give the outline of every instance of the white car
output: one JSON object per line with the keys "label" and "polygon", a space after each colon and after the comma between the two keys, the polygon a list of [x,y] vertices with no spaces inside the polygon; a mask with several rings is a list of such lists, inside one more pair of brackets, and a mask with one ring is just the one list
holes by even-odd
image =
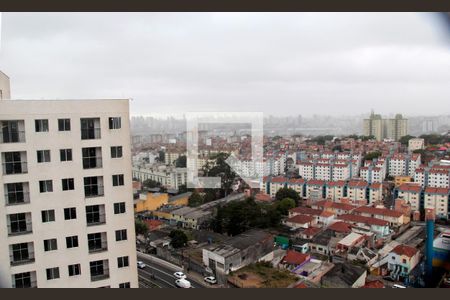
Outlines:
{"label": "white car", "polygon": [[140,269],[142,269],[146,268],[146,264],[141,261],[138,261],[137,263],[137,267]]}
{"label": "white car", "polygon": [[209,277],[205,277],[204,280],[206,282],[210,284],[216,284],[217,282],[216,278],[213,276],[207,276]]}
{"label": "white car", "polygon": [[178,279],[186,279],[187,276],[182,272],[175,272],[173,275]]}
{"label": "white car", "polygon": [[191,284],[188,280],[182,279],[178,279],[175,281],[175,285],[180,288],[191,288]]}

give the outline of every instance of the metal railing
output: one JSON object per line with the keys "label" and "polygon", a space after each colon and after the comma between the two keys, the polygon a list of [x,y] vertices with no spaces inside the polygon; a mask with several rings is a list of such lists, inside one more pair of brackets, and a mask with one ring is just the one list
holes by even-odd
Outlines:
{"label": "metal railing", "polygon": [[13,281],[12,288],[37,288],[37,282],[38,281],[34,280],[25,281],[18,285]]}
{"label": "metal railing", "polygon": [[86,215],[87,222],[87,226],[92,226],[105,224],[106,222],[106,214],[104,213],[90,213]]}
{"label": "metal railing", "polygon": [[22,235],[32,233],[32,222],[30,221],[22,221],[24,222],[19,222],[19,224],[15,225],[8,225],[8,235],[11,236],[18,235]]}
{"label": "metal railing", "polygon": [[17,131],[13,130],[9,131],[10,130],[6,131],[0,132],[0,143],[24,143],[25,141],[25,131]]}
{"label": "metal railing", "polygon": [[102,168],[102,157],[83,157],[83,169]]}
{"label": "metal railing", "polygon": [[17,191],[13,192],[9,192],[5,193],[6,205],[15,205],[26,204],[30,203],[30,199],[29,192]]}
{"label": "metal railing", "polygon": [[88,247],[89,253],[94,253],[106,251],[108,250],[107,241],[102,239],[101,243],[100,244],[94,243],[94,245],[89,245]]}
{"label": "metal railing", "polygon": [[27,256],[19,259],[15,259],[13,254],[10,255],[10,262],[11,266],[23,265],[24,264],[32,263],[35,261],[34,252],[29,250]]}
{"label": "metal railing", "polygon": [[83,140],[96,139],[100,139],[101,137],[101,129],[99,128],[90,128],[88,129],[81,129],[81,139]]}
{"label": "metal railing", "polygon": [[19,162],[5,162],[1,165],[3,165],[3,175],[20,174],[24,174],[28,173],[27,164],[27,162],[17,161]]}
{"label": "metal railing", "polygon": [[97,185],[84,186],[85,192],[85,198],[100,197],[104,195],[104,189],[103,185],[99,185],[101,184]]}

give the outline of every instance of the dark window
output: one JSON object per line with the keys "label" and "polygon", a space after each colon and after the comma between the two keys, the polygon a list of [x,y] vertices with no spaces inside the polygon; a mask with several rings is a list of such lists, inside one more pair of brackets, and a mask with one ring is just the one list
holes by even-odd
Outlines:
{"label": "dark window", "polygon": [[25,261],[30,259],[30,254],[28,248],[28,243],[20,243],[18,244],[13,244],[11,248],[12,248],[12,261],[17,262]]}
{"label": "dark window", "polygon": [[59,268],[57,267],[53,268],[50,268],[46,269],[47,279],[47,280],[51,280],[60,278],[59,272]]}
{"label": "dark window", "polygon": [[120,129],[121,127],[121,118],[119,117],[110,117],[109,120],[109,129]]}
{"label": "dark window", "polygon": [[51,222],[55,221],[55,211],[53,210],[43,210],[45,211],[41,211],[42,217],[42,223]]}
{"label": "dark window", "polygon": [[71,130],[71,126],[70,119],[58,119],[58,130],[61,131],[69,131]]}
{"label": "dark window", "polygon": [[68,178],[66,179],[62,179],[62,189],[63,191],[74,190],[74,179],[72,178]]}
{"label": "dark window", "polygon": [[43,181],[39,181],[40,193],[53,192],[53,189],[52,180],[45,180]]}
{"label": "dark window", "polygon": [[50,251],[57,250],[57,240],[55,239],[47,239],[49,240],[44,240],[44,250],[46,251]]}
{"label": "dark window", "polygon": [[70,208],[65,208],[64,211],[65,220],[69,220],[76,219],[77,217],[76,212],[76,208],[74,207]]}
{"label": "dark window", "polygon": [[126,212],[126,209],[125,202],[120,202],[118,203],[114,203],[114,214],[121,214]]}
{"label": "dark window", "polygon": [[123,150],[122,146],[112,146],[111,149],[111,158],[121,158],[123,154]]}
{"label": "dark window", "polygon": [[95,233],[91,234],[88,234],[88,248],[90,251],[105,250],[106,250],[106,242],[107,241],[103,242],[101,233]]}
{"label": "dark window", "polygon": [[68,236],[70,237],[66,237],[66,247],[69,248],[75,248],[79,246],[78,240],[78,236]]}
{"label": "dark window", "polygon": [[98,261],[96,261],[90,262],[90,269],[91,277],[100,276],[105,275],[107,270],[107,265],[105,269],[104,261],[102,260]]}
{"label": "dark window", "polygon": [[129,265],[129,260],[128,256],[123,256],[125,257],[118,257],[117,260],[118,264],[118,268],[128,267]]}
{"label": "dark window", "polygon": [[24,272],[26,273],[21,273],[13,275],[14,279],[13,280],[15,289],[16,288],[28,288],[32,287],[31,273],[29,272]]}
{"label": "dark window", "polygon": [[49,130],[48,120],[46,119],[42,119],[38,120],[35,120],[35,131],[38,132],[48,132]]}
{"label": "dark window", "polygon": [[41,150],[37,151],[37,162],[40,163],[50,162],[51,161],[50,154],[50,150]]}
{"label": "dark window", "polygon": [[72,161],[72,149],[61,149],[60,152],[60,158],[61,162],[68,161]]}
{"label": "dark window", "polygon": [[73,264],[75,265],[70,265],[68,266],[68,270],[69,276],[76,276],[81,274],[81,268],[80,264]]}
{"label": "dark window", "polygon": [[14,204],[25,203],[29,201],[28,194],[28,193],[24,191],[24,183],[8,183],[10,184],[6,184],[6,192],[7,204]]}
{"label": "dark window", "polygon": [[119,230],[115,231],[116,239],[116,241],[120,241],[127,240],[127,230],[125,229],[121,230]]}
{"label": "dark window", "polygon": [[10,225],[10,233],[18,233],[31,231],[31,228],[28,226],[25,213],[16,213],[18,214],[13,214],[9,215]]}
{"label": "dark window", "polygon": [[113,186],[123,186],[124,184],[124,175],[122,174],[118,174],[120,175],[113,175],[112,178],[113,182]]}
{"label": "dark window", "polygon": [[130,282],[124,282],[126,283],[121,283],[119,284],[119,288],[130,288]]}

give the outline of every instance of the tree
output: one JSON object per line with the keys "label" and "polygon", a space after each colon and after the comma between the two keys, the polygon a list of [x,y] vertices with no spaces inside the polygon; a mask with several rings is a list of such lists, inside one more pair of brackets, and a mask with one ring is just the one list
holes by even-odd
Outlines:
{"label": "tree", "polygon": [[201,205],[202,203],[203,205],[203,199],[200,194],[196,191],[193,191],[192,195],[189,197],[188,202],[188,206],[191,207],[196,207]]}
{"label": "tree", "polygon": [[229,155],[228,153],[219,153],[214,156],[216,161],[213,167],[204,168],[204,172],[207,177],[221,177],[221,183],[222,187],[220,191],[222,197],[226,196],[227,194],[231,192],[231,187],[235,178],[237,176],[226,162]]}
{"label": "tree", "polygon": [[182,194],[188,192],[188,190],[186,184],[183,184],[179,186],[178,189],[178,194]]}
{"label": "tree", "polygon": [[301,198],[298,192],[297,192],[291,188],[290,188],[285,187],[278,190],[275,196],[276,200],[278,200],[280,201],[286,198],[289,198],[295,201],[295,205],[298,206],[299,202],[301,199]]}
{"label": "tree", "polygon": [[153,188],[160,187],[161,184],[160,183],[156,181],[151,179],[148,179],[143,182],[143,186],[147,188]]}
{"label": "tree", "polygon": [[148,231],[148,227],[146,223],[143,221],[139,219],[135,219],[135,227],[136,235],[147,235]]}
{"label": "tree", "polygon": [[401,137],[399,140],[399,142],[403,145],[407,146],[409,142],[410,138],[411,139],[416,137],[409,135],[408,135]]}
{"label": "tree", "polygon": [[296,207],[296,203],[293,199],[289,198],[285,198],[280,201],[276,202],[276,208],[280,213],[280,214],[285,216],[288,215],[288,211],[293,208]]}
{"label": "tree", "polygon": [[178,230],[172,230],[169,235],[170,239],[171,237],[171,241],[170,243],[173,248],[177,249],[182,247],[185,246],[188,240],[188,238],[186,234],[181,230],[177,229]]}
{"label": "tree", "polygon": [[159,162],[164,162],[165,160],[165,152],[162,150],[161,149],[158,153],[159,157],[157,158]]}
{"label": "tree", "polygon": [[183,156],[180,156],[176,159],[174,163],[177,168],[186,168],[187,162],[187,157],[185,155],[181,155]]}
{"label": "tree", "polygon": [[382,155],[381,152],[377,151],[372,151],[374,152],[370,152],[365,155],[364,159],[367,160],[372,160],[381,156]]}

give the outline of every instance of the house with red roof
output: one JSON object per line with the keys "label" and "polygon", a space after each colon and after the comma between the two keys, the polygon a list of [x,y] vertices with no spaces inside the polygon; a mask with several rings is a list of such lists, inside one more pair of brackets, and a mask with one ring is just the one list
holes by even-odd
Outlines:
{"label": "house with red roof", "polygon": [[353,231],[350,224],[342,221],[338,221],[336,222],[335,222],[328,227],[328,229],[332,230],[335,234],[335,236],[339,237],[343,237]]}
{"label": "house with red roof", "polygon": [[400,226],[409,222],[409,216],[405,219],[402,212],[385,208],[385,207],[362,206],[357,208],[353,212],[354,214],[369,217],[375,218],[387,221],[391,227],[396,227]]}
{"label": "house with red roof", "polygon": [[289,227],[293,230],[301,228],[308,228],[316,224],[317,223],[316,218],[310,215],[298,214],[297,214],[283,221],[283,224]]}
{"label": "house with red roof", "polygon": [[331,212],[337,215],[345,214],[349,214],[350,213],[355,209],[358,207],[350,204],[335,202],[327,200],[322,200],[314,203],[311,207],[314,209],[318,209]]}
{"label": "house with red roof", "polygon": [[287,269],[292,270],[305,264],[309,261],[310,261],[311,257],[309,254],[300,253],[300,252],[293,250],[287,250],[286,254],[282,259],[280,262],[281,266]]}
{"label": "house with red roof", "polygon": [[406,245],[401,244],[396,246],[389,254],[388,263],[388,269],[390,272],[390,276],[396,280],[401,280],[407,277],[414,268],[419,264],[420,260],[420,252],[417,248]]}
{"label": "house with red roof", "polygon": [[385,286],[383,282],[379,280],[374,280],[372,281],[366,281],[365,285],[360,288],[385,288]]}
{"label": "house with red roof", "polygon": [[389,226],[389,222],[384,220],[379,219],[355,214],[346,214],[338,216],[338,219],[351,224],[354,226],[360,227],[364,229],[368,229],[380,237],[384,237],[389,235],[390,231]]}

